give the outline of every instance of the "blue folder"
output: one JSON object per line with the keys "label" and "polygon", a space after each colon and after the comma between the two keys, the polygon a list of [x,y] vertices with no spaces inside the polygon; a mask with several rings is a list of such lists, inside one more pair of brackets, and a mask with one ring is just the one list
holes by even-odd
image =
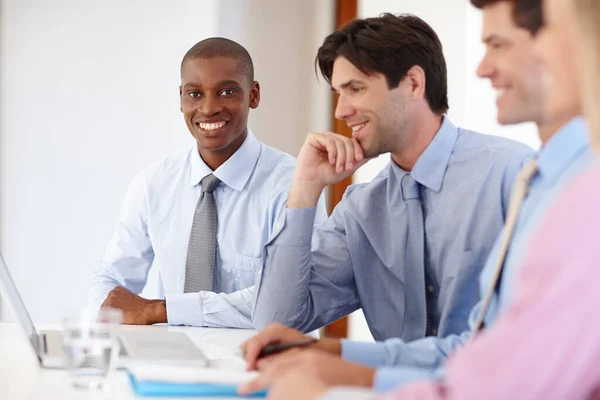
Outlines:
{"label": "blue folder", "polygon": [[[166,396],[171,397],[240,397],[237,393],[237,385],[225,384],[206,384],[196,383],[192,384],[159,382],[149,381],[138,381],[130,372],[129,377],[134,392],[139,396],[156,397]],[[262,398],[266,397],[267,391],[262,391],[247,397]]]}

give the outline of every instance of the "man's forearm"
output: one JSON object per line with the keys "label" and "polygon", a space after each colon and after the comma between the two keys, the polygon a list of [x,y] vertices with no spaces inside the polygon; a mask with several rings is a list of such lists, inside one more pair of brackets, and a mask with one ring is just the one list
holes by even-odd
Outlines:
{"label": "man's forearm", "polygon": [[257,299],[252,321],[256,329],[263,329],[275,321],[304,331],[309,330],[305,323],[307,322],[310,305],[307,301],[309,292],[311,261],[310,255],[315,213],[315,208],[307,209],[289,209],[286,213],[283,229],[273,242],[267,245],[267,252],[265,264],[257,291]]}
{"label": "man's forearm", "polygon": [[315,207],[319,200],[321,194],[325,187],[325,185],[318,183],[302,181],[296,178],[294,178],[287,201],[287,208],[308,208]]}
{"label": "man's forearm", "polygon": [[210,327],[222,327],[248,329],[254,328],[250,321],[254,296],[254,286],[253,286],[228,294],[224,293],[204,292],[200,292],[200,300],[202,304],[202,308],[203,326]]}

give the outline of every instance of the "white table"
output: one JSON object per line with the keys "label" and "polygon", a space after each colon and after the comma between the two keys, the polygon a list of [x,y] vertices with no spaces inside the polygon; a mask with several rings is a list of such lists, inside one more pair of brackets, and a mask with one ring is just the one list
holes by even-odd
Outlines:
{"label": "white table", "polygon": [[[125,371],[116,371],[109,379],[109,384],[111,391],[108,395],[100,391],[89,391],[79,390],[71,387],[68,374],[63,370],[54,370],[41,368],[25,336],[16,324],[8,323],[0,323],[0,399],[4,400],[39,399],[104,399],[110,398],[119,400],[136,398],[130,387]],[[125,329],[182,331],[186,333],[211,361],[210,367],[243,369],[244,365],[240,357],[235,353],[240,343],[253,335],[255,331],[247,330],[181,327],[152,326],[148,327],[134,326]],[[45,329],[57,329],[57,326],[41,326]]]}

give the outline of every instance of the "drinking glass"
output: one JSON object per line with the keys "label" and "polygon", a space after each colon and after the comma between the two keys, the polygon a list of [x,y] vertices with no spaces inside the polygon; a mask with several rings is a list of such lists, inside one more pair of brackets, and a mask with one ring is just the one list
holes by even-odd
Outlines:
{"label": "drinking glass", "polygon": [[92,311],[87,309],[65,315],[62,321],[63,335],[63,342],[65,353],[65,363],[71,377],[72,383],[75,387],[85,389],[95,389],[102,388],[105,383],[108,373],[115,368],[119,351],[118,335],[123,316],[121,310],[113,309],[103,309],[99,311]]}

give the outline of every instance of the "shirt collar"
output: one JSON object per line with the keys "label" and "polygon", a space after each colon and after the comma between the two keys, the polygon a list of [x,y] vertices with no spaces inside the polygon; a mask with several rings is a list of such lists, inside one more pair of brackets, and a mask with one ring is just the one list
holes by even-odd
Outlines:
{"label": "shirt collar", "polygon": [[563,171],[582,153],[589,149],[589,141],[587,124],[582,117],[576,117],[570,121],[556,132],[546,144],[541,149],[538,156],[538,170],[542,179],[552,181],[556,180]]}
{"label": "shirt collar", "polygon": [[212,173],[226,185],[231,188],[237,191],[241,191],[246,184],[253,171],[261,151],[261,147],[260,143],[251,130],[247,127],[247,134],[246,138],[240,147],[233,155],[214,171],[211,170],[202,159],[196,145],[191,151],[190,179],[189,182],[190,186],[198,185],[202,179]]}
{"label": "shirt collar", "polygon": [[[420,184],[436,192],[440,192],[448,163],[458,137],[458,130],[447,117],[443,117],[443,123],[431,142],[423,152],[410,173],[411,177]],[[402,179],[404,175],[408,173],[391,161],[398,178]]]}

